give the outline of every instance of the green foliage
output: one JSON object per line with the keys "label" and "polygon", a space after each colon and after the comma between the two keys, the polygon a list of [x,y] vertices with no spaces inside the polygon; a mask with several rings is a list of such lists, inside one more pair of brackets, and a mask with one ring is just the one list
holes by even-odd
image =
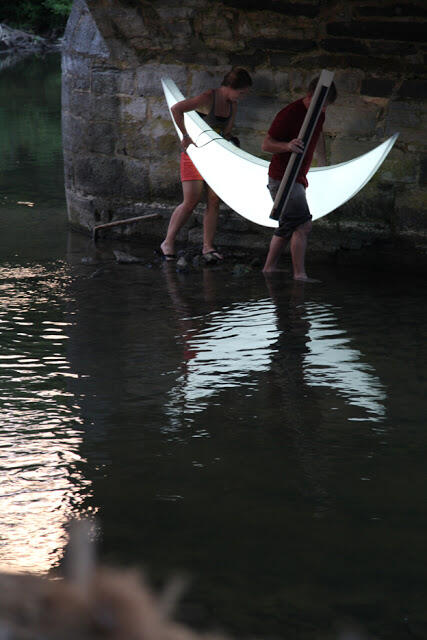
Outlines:
{"label": "green foliage", "polygon": [[71,7],[73,0],[44,0],[43,4],[47,9],[55,14],[68,17]]}
{"label": "green foliage", "polygon": [[73,0],[16,0],[5,4],[7,5],[2,8],[1,20],[12,27],[30,31],[39,34],[45,34],[54,31],[60,31],[64,29],[72,4]]}

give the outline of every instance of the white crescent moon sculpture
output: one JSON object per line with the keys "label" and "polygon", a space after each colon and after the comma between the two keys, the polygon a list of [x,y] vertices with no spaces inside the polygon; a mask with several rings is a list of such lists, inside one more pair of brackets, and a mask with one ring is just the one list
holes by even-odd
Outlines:
{"label": "white crescent moon sculpture", "polygon": [[[195,111],[184,113],[186,128],[194,144],[188,147],[187,152],[196,167],[207,183],[220,198],[224,202],[233,210],[248,220],[267,227],[278,227],[278,222],[269,218],[272,207],[272,199],[267,188],[269,163],[238,148],[211,129]],[[382,163],[393,146],[399,134],[397,133],[369,152],[352,160],[335,165],[313,168],[308,173],[309,186],[307,190],[307,199],[313,221],[331,212],[354,196],[370,179]],[[185,98],[170,78],[162,78],[162,84],[169,110],[176,103]],[[182,135],[171,114],[178,135],[182,140]]]}

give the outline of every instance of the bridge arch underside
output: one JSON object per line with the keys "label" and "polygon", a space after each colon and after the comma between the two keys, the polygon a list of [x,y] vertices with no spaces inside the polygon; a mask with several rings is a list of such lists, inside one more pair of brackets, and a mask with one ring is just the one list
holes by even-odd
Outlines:
{"label": "bridge arch underside", "polygon": [[[426,135],[427,111],[426,44],[427,12],[423,2],[400,3],[379,0],[322,2],[315,0],[301,2],[244,0],[157,0],[153,2],[133,0],[75,0],[66,30],[62,57],[63,79],[63,138],[67,202],[70,224],[90,232],[96,224],[157,211],[161,219],[116,229],[114,233],[162,237],[170,214],[180,197],[178,141],[165,104],[160,82],[162,74],[172,77],[184,95],[191,96],[220,83],[225,72],[233,65],[245,66],[254,79],[253,91],[240,103],[235,128],[243,149],[262,157],[261,142],[275,114],[286,104],[302,96],[309,81],[323,68],[334,69],[339,98],[328,110],[324,127],[329,165],[344,161],[365,153],[398,130],[401,136],[381,169],[357,196],[331,215],[316,223],[311,239],[312,255],[353,257],[355,261],[390,253],[391,261],[422,260],[427,254]],[[251,250],[264,250],[270,232],[228,211],[221,212],[218,240],[224,246],[238,246]],[[180,237],[191,243],[200,243],[202,207]]]}

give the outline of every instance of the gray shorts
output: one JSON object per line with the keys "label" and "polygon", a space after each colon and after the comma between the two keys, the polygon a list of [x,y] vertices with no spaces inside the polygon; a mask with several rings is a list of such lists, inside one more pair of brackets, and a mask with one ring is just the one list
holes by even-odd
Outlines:
{"label": "gray shorts", "polygon": [[[279,221],[279,226],[273,234],[286,239],[290,239],[297,227],[309,221],[312,217],[306,199],[305,187],[301,183],[295,182],[291,192],[284,212],[282,212]],[[269,177],[268,188],[274,202],[281,181]]]}

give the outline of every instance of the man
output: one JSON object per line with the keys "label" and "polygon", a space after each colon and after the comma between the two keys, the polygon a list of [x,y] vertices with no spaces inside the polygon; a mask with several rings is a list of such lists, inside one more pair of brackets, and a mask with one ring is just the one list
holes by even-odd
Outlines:
{"label": "man", "polygon": [[[277,262],[286,244],[290,240],[294,280],[306,282],[313,282],[307,275],[305,269],[305,255],[308,235],[311,230],[311,215],[307,204],[305,192],[308,182],[306,176],[310,167],[315,150],[321,166],[326,164],[325,144],[322,131],[327,106],[335,101],[337,94],[335,84],[331,83],[325,104],[320,115],[286,206],[285,211],[281,213],[279,225],[272,238],[263,272],[270,273],[277,270]],[[303,141],[297,138],[319,78],[315,78],[310,83],[306,96],[288,105],[277,114],[262,144],[262,150],[273,154],[269,169],[269,181],[268,188],[274,201],[284,173],[292,152],[303,153]]]}

